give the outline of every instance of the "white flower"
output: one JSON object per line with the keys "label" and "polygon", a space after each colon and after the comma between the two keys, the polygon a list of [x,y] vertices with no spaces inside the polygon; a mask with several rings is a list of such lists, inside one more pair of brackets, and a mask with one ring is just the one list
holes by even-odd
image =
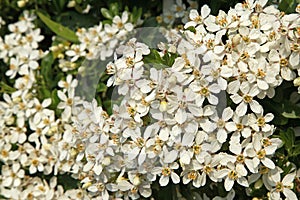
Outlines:
{"label": "white flower", "polygon": [[253,99],[259,92],[257,85],[250,85],[249,83],[245,82],[243,82],[240,87],[241,94],[234,94],[230,96],[230,97],[235,104],[239,104],[236,108],[236,112],[238,116],[242,116],[246,114],[248,105],[249,104],[251,110],[256,113],[261,113],[262,111],[262,107],[257,101]]}
{"label": "white flower", "polygon": [[65,81],[64,80],[60,80],[58,83],[58,85],[59,87],[64,89],[64,92],[68,90],[70,88],[76,88],[78,84],[78,80],[77,79],[73,79],[73,76],[70,74],[68,74]]}
{"label": "white flower", "polygon": [[21,64],[19,74],[22,75],[27,75],[29,74],[29,70],[36,70],[39,66],[38,62],[37,61],[40,57],[39,51],[37,50],[33,50],[33,49],[29,47],[27,48],[21,48],[19,52],[20,58],[21,62],[22,60],[22,66]]}
{"label": "white flower", "polygon": [[235,181],[241,185],[245,187],[248,187],[249,185],[247,179],[244,177],[247,175],[247,171],[242,164],[237,164],[235,165],[229,162],[227,165],[227,168],[223,169],[220,170],[216,172],[216,176],[219,178],[225,178],[224,185],[226,191],[230,191],[231,190],[233,186]]}
{"label": "white flower", "polygon": [[189,16],[189,17],[191,21],[187,22],[184,27],[185,28],[187,28],[191,26],[195,27],[196,25],[201,24],[206,17],[210,14],[211,9],[206,5],[205,5],[201,7],[201,15],[199,15],[198,11],[194,9],[191,10]]}
{"label": "white flower", "polygon": [[23,64],[22,61],[19,60],[19,57],[14,58],[14,57],[10,59],[10,62],[9,69],[10,70],[6,71],[5,75],[8,76],[9,76],[10,79],[16,78],[15,77],[19,71],[19,67]]}
{"label": "white flower", "polygon": [[202,106],[205,99],[207,99],[209,103],[213,105],[217,105],[218,103],[218,98],[214,95],[212,94],[216,94],[220,92],[220,89],[218,85],[216,84],[212,84],[210,85],[208,81],[204,80],[202,81],[196,81],[192,82],[189,86],[194,93],[195,91],[196,98],[195,102],[197,106],[201,107]]}
{"label": "white flower", "polygon": [[268,58],[270,61],[272,69],[273,67],[277,72],[277,70],[279,71],[280,69],[280,74],[283,79],[290,81],[297,77],[295,73],[291,67],[289,63],[288,56],[286,52],[285,51],[281,52],[276,51],[278,50],[272,49],[269,53]]}
{"label": "white flower", "polygon": [[211,117],[214,122],[216,123],[217,127],[217,139],[220,143],[224,143],[226,141],[227,137],[229,131],[226,129],[227,121],[231,119],[233,115],[233,110],[230,108],[228,107],[223,110],[223,112],[221,118],[220,118],[216,115]]}
{"label": "white flower", "polygon": [[245,155],[252,158],[251,164],[249,161],[247,167],[251,166],[252,170],[251,171],[255,170],[256,171],[257,170],[260,163],[261,163],[265,166],[271,169],[272,169],[276,168],[274,163],[271,159],[267,157],[273,155],[278,147],[279,144],[275,142],[274,141],[274,145],[268,138],[263,138],[261,134],[257,133],[253,135],[253,139],[252,143],[249,143],[245,148]]}
{"label": "white flower", "polygon": [[273,183],[272,184],[273,188],[271,191],[270,195],[271,199],[277,200],[281,199],[280,194],[281,193],[283,193],[287,200],[296,200],[298,199],[296,195],[292,190],[293,186],[293,182],[295,178],[296,173],[292,173],[285,175],[285,176],[281,181],[281,178],[279,172],[276,176],[272,176]]}
{"label": "white flower", "polygon": [[176,3],[172,6],[171,10],[175,13],[175,17],[178,18],[179,18],[184,16],[184,11],[185,13],[186,8],[185,4],[182,3],[182,0],[176,0]]}
{"label": "white flower", "polygon": [[152,171],[153,174],[159,174],[160,176],[159,182],[160,186],[166,186],[169,182],[169,178],[171,178],[172,182],[176,184],[178,184],[180,182],[180,178],[174,171],[174,169],[176,169],[180,166],[176,163],[172,163],[172,164],[161,166],[163,167],[154,167]]}
{"label": "white flower", "polygon": [[131,22],[127,22],[128,20],[128,12],[126,11],[125,10],[122,14],[121,19],[120,16],[116,16],[113,18],[113,22],[116,26],[119,29],[123,29],[123,28],[127,31],[131,31],[133,28],[133,24],[129,23]]}
{"label": "white flower", "polygon": [[21,167],[20,163],[13,163],[12,166],[4,165],[2,167],[2,172],[1,170],[3,177],[4,175],[4,181],[3,179],[2,185],[5,187],[17,187],[21,185],[22,181],[22,180],[25,176],[25,172]]}

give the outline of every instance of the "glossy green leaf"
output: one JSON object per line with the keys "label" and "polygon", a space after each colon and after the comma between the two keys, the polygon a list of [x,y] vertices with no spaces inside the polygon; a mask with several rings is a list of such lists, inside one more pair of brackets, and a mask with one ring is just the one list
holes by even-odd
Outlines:
{"label": "glossy green leaf", "polygon": [[37,11],[37,14],[42,21],[46,24],[49,29],[50,29],[59,36],[63,38],[72,42],[77,43],[79,42],[77,35],[73,31],[66,27],[58,23],[53,21],[49,18],[40,12]]}
{"label": "glossy green leaf", "polygon": [[280,10],[286,13],[290,13],[294,12],[296,7],[299,2],[300,4],[300,1],[298,0],[282,0],[279,5],[278,7],[279,9]]}

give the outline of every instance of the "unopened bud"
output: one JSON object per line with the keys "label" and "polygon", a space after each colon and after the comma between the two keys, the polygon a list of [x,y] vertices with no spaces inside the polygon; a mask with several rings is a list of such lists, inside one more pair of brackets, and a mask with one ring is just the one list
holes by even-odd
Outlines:
{"label": "unopened bud", "polygon": [[25,6],[26,5],[26,1],[22,0],[21,0],[17,2],[18,7],[21,8]]}
{"label": "unopened bud", "polygon": [[136,186],[141,184],[141,180],[139,176],[137,175],[136,175],[133,180],[133,184]]}
{"label": "unopened bud", "polygon": [[300,77],[296,77],[298,78],[294,79],[293,84],[294,82],[294,86],[300,86]]}
{"label": "unopened bud", "polygon": [[236,34],[232,39],[232,44],[235,46],[239,44],[241,39],[241,36],[238,34]]}
{"label": "unopened bud", "polygon": [[259,180],[255,182],[254,187],[254,188],[258,190],[259,189],[262,187],[263,183],[261,179],[259,179]]}
{"label": "unopened bud", "polygon": [[74,1],[69,1],[67,5],[68,8],[71,8],[76,6],[76,2],[73,0]]}

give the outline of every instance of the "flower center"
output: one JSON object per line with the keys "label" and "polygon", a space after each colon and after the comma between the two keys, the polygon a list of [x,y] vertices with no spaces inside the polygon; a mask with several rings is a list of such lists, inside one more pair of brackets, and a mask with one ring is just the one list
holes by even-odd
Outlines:
{"label": "flower center", "polygon": [[203,171],[207,174],[211,173],[212,172],[212,168],[208,165],[205,165],[203,169]]}
{"label": "flower center", "polygon": [[237,172],[233,170],[228,173],[228,177],[233,180],[236,180],[238,178],[237,173]]}
{"label": "flower center", "polygon": [[286,58],[282,58],[280,61],[280,66],[283,67],[287,67],[288,65],[288,60]]}
{"label": "flower center", "polygon": [[257,120],[258,127],[259,126],[261,127],[265,125],[265,118],[261,117],[260,116]]}
{"label": "flower center", "polygon": [[204,87],[200,89],[202,90],[199,91],[200,94],[204,96],[208,96],[209,95],[209,91],[208,88]]}
{"label": "flower center", "polygon": [[244,95],[243,100],[245,101],[243,102],[250,103],[252,101],[252,97],[248,95]]}
{"label": "flower center", "polygon": [[196,171],[192,171],[188,173],[188,179],[195,180],[197,178],[197,174]]}
{"label": "flower center", "polygon": [[236,161],[239,163],[243,163],[245,160],[245,159],[244,155],[241,154],[236,157]]}
{"label": "flower center", "polygon": [[169,176],[171,173],[171,169],[168,167],[164,167],[162,170],[162,175],[167,176]]}
{"label": "flower center", "polygon": [[267,174],[269,172],[269,168],[265,166],[261,166],[259,172],[261,174]]}
{"label": "flower center", "polygon": [[237,130],[240,131],[244,128],[243,124],[239,123],[237,123],[236,126]]}
{"label": "flower center", "polygon": [[263,149],[259,150],[257,153],[257,157],[260,159],[264,158],[266,155],[266,151]]}
{"label": "flower center", "polygon": [[282,192],[284,188],[284,186],[282,182],[277,182],[275,187],[277,192]]}
{"label": "flower center", "polygon": [[262,69],[258,69],[257,76],[259,78],[263,78],[267,75],[266,74]]}
{"label": "flower center", "polygon": [[194,145],[193,148],[193,150],[195,154],[199,154],[201,151],[201,146],[199,145]]}

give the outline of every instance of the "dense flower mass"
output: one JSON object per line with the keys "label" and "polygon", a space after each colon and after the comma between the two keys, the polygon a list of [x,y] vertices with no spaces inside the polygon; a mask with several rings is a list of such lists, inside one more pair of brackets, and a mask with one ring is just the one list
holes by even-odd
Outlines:
{"label": "dense flower mass", "polygon": [[[55,41],[48,51],[39,49],[39,44],[44,38],[39,28],[35,26],[36,15],[25,11],[19,21],[8,25],[10,33],[0,38],[0,58],[9,68],[4,74],[14,82],[11,93],[4,93],[0,102],[0,159],[1,163],[0,186],[0,194],[7,199],[136,199],[151,197],[154,183],[158,183],[162,187],[171,184],[191,184],[195,189],[220,182],[228,193],[227,199],[234,199],[234,188],[238,185],[249,189],[251,185],[264,185],[269,199],[298,199],[295,193],[294,186],[299,176],[296,165],[290,162],[289,171],[284,171],[278,163],[275,153],[283,146],[283,141],[275,135],[276,128],[272,123],[275,114],[265,111],[261,100],[274,98],[277,89],[285,81],[292,81],[300,92],[300,19],[299,4],[294,14],[285,14],[273,6],[267,6],[267,0],[241,2],[227,12],[219,11],[217,16],[212,15],[209,7],[205,5],[198,10],[195,2],[189,0],[190,7],[186,10],[186,5],[179,1],[170,9],[177,14],[169,18],[166,13],[157,19],[163,18],[163,23],[175,24],[175,18],[181,18],[183,23],[182,29],[159,29],[166,39],[154,47],[129,35],[134,33],[136,24],[130,21],[130,12],[126,11],[113,17],[110,24],[101,22],[94,27],[77,29],[78,43],[59,43]],[[100,106],[95,99],[90,102],[78,95],[78,86],[80,82],[75,75],[87,72],[89,66],[80,66],[84,61],[106,60],[107,87],[112,89],[116,99],[112,99],[112,114],[108,112],[106,107]],[[39,98],[39,85],[47,85],[41,79],[43,67],[43,59],[51,54],[57,60],[59,69],[67,75],[59,79],[54,93],[43,99]],[[57,175],[68,174],[78,181],[78,188],[68,190],[58,183]],[[0,17],[0,28],[6,23]],[[203,200],[209,198],[204,194]]]}

